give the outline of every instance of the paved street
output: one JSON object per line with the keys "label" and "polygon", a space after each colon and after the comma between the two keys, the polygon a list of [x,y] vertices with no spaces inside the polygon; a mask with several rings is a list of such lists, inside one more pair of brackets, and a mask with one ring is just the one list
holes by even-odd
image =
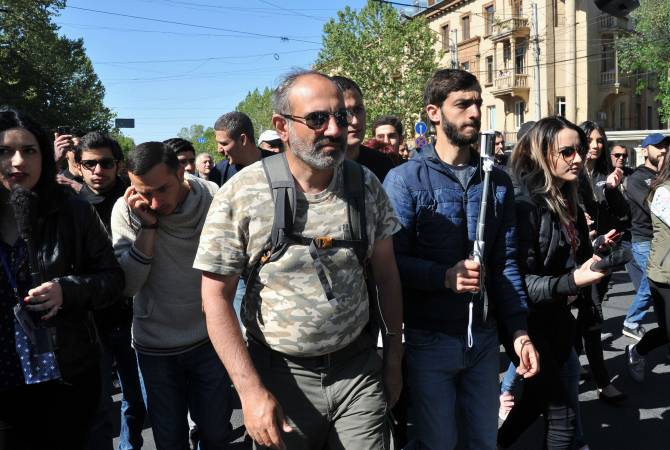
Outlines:
{"label": "paved street", "polygon": [[[622,321],[634,292],[626,274],[618,273],[613,276],[614,286],[610,294],[610,299],[604,306],[605,319],[603,344],[609,372],[614,379],[614,384],[628,395],[628,401],[624,405],[617,407],[610,406],[598,400],[594,383],[590,381],[582,381],[580,387],[580,404],[585,436],[592,449],[609,449],[634,450],[667,449],[670,445],[670,363],[666,362],[667,349],[657,349],[647,357],[648,369],[647,379],[643,385],[638,385],[629,378],[626,371],[624,349],[632,340],[621,335]],[[538,421],[523,437],[513,449],[517,450],[533,450],[542,448],[543,425]],[[242,431],[241,411],[237,409],[234,414],[233,419],[236,441],[231,449],[246,449],[240,438]],[[144,430],[145,444],[144,448],[148,450],[155,449],[150,429]],[[648,315],[646,329],[654,328],[653,315]],[[586,358],[581,356],[582,363],[586,365]]]}

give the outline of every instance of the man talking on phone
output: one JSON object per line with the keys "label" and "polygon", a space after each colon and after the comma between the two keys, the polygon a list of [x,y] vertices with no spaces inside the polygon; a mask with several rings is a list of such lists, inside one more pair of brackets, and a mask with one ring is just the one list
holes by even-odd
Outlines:
{"label": "man talking on phone", "polygon": [[198,428],[202,449],[227,449],[231,403],[230,380],[208,337],[200,293],[201,272],[192,268],[201,232],[212,198],[218,187],[215,183],[186,174],[173,151],[161,142],[147,142],[137,146],[128,156],[127,165],[131,185],[114,206],[112,213],[112,233],[114,250],[125,273],[126,288],[123,294],[134,297],[132,336],[146,390],[146,401],[156,445],[161,450],[181,450],[188,448],[189,430],[186,414],[189,410]]}

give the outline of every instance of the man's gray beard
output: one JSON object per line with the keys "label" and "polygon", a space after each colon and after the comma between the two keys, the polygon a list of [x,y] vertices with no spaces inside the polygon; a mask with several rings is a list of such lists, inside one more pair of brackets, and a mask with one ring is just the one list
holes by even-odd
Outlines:
{"label": "man's gray beard", "polygon": [[479,138],[480,123],[475,123],[476,128],[476,132],[470,137],[460,133],[455,125],[448,121],[441,111],[441,125],[444,132],[448,139],[455,145],[461,147],[476,144]]}
{"label": "man's gray beard", "polygon": [[322,170],[334,168],[344,160],[346,144],[344,139],[335,142],[339,148],[334,155],[327,155],[321,152],[319,148],[319,142],[326,140],[330,142],[334,140],[324,137],[318,140],[311,146],[303,142],[293,134],[292,126],[288,128],[290,147],[293,154],[313,169]]}

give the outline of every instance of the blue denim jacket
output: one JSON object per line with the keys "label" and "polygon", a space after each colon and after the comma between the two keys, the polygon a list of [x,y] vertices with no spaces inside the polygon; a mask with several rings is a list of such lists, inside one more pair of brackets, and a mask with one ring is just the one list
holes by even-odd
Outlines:
{"label": "blue denim jacket", "polygon": [[[402,226],[401,230],[394,236],[394,245],[403,288],[405,325],[409,328],[439,331],[458,336],[467,332],[469,302],[473,294],[458,294],[444,287],[446,270],[471,254],[475,237],[483,184],[483,172],[477,169],[464,190],[456,177],[438,157],[433,146],[429,144],[411,160],[395,168],[387,175],[384,186]],[[517,264],[516,223],[513,185],[508,175],[503,171],[494,167],[490,177],[491,186],[486,220],[484,257],[486,294],[483,299],[477,294],[474,304],[474,326],[493,326],[496,320],[504,333],[510,336],[517,330],[526,329],[526,295]]]}

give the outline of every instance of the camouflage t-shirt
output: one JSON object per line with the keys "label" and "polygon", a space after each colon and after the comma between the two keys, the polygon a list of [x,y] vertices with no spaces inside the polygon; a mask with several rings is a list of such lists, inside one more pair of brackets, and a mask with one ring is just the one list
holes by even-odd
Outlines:
{"label": "camouflage t-shirt", "polygon": [[[352,248],[334,248],[318,251],[336,298],[329,301],[324,293],[307,246],[292,244],[280,259],[263,265],[253,286],[242,307],[242,320],[249,334],[277,351],[295,356],[317,356],[333,352],[346,346],[358,336],[368,321],[369,311],[367,292],[362,268]],[[234,177],[217,192],[210,208],[201,236],[194,268],[223,275],[247,273],[260,256],[270,237],[274,214],[274,205],[262,164],[258,162],[248,167]],[[329,186],[323,192],[313,195],[298,192],[294,232],[306,237],[329,236],[338,239],[352,239],[347,216],[347,206],[343,194],[343,179],[341,170],[337,170]],[[378,179],[365,168],[365,198],[369,257],[375,242],[389,238],[400,228],[388,198]]]}

